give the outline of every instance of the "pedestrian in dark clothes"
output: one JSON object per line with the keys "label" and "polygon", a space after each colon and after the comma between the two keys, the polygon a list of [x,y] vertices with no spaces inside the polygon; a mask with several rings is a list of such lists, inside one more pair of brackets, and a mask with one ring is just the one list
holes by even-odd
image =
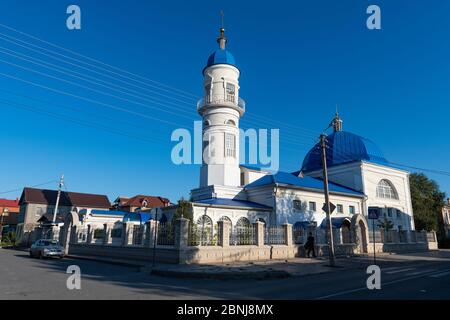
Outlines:
{"label": "pedestrian in dark clothes", "polygon": [[306,244],[305,242],[306,255],[309,259],[312,251],[312,253],[314,258],[316,257],[315,248],[315,239],[310,231],[307,240]]}

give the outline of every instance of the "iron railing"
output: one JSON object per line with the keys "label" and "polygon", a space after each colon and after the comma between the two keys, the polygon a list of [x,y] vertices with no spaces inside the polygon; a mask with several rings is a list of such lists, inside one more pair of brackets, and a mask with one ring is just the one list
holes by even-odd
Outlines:
{"label": "iron railing", "polygon": [[230,234],[230,242],[229,240],[230,245],[255,245],[257,244],[256,233],[257,233],[255,225],[250,225],[246,226],[236,226],[232,232]]}
{"label": "iron railing", "polygon": [[286,244],[286,229],[282,226],[270,226],[272,227],[265,228],[265,230],[264,243],[268,245],[281,245]]}
{"label": "iron railing", "polygon": [[188,246],[213,246],[219,244],[219,234],[217,224],[213,227],[212,225],[201,225],[190,223],[188,229]]}
{"label": "iron railing", "polygon": [[208,105],[220,104],[229,105],[236,107],[244,112],[245,112],[246,104],[244,99],[238,98],[236,103],[236,99],[235,95],[232,95],[229,94],[225,95],[208,95],[198,101],[197,106],[197,110],[199,110],[203,108]]}
{"label": "iron railing", "polygon": [[160,245],[164,245],[173,246],[175,243],[175,233],[174,226],[175,225],[170,222],[166,222],[164,223],[160,223],[157,227],[158,231],[157,234],[157,244]]}
{"label": "iron railing", "polygon": [[133,245],[141,245],[143,244],[143,240],[144,226],[142,225],[137,225],[133,226]]}

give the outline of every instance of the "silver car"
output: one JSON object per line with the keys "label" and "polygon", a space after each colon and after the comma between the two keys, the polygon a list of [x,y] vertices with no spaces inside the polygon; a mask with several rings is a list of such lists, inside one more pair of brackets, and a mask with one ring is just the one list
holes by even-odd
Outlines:
{"label": "silver car", "polygon": [[50,240],[42,239],[37,241],[31,246],[30,251],[30,256],[33,257],[43,258],[48,257],[54,257],[63,258],[64,256],[64,249],[59,243],[57,240]]}

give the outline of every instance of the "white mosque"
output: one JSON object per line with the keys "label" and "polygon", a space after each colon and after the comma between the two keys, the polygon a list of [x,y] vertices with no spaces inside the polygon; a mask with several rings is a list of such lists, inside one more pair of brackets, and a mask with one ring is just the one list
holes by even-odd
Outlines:
{"label": "white mosque", "polygon": [[[194,221],[214,225],[220,220],[230,220],[233,227],[246,225],[259,221],[272,225],[288,223],[298,226],[323,225],[325,214],[322,208],[325,202],[323,189],[321,156],[318,144],[312,147],[305,157],[299,172],[279,172],[274,175],[259,169],[241,165],[239,161],[239,122],[241,117],[245,116],[245,104],[240,97],[239,75],[240,71],[233,56],[226,48],[225,30],[222,28],[218,39],[219,47],[209,58],[203,71],[204,81],[204,97],[197,105],[198,113],[203,117],[204,158],[200,174],[200,184],[198,188],[191,191],[192,210]],[[337,227],[356,218],[366,220],[369,208],[378,208],[381,215],[380,219],[388,218],[397,230],[414,230],[409,181],[409,172],[391,166],[376,145],[368,139],[343,130],[342,121],[337,113],[333,121],[333,133],[327,136],[330,201],[337,207],[332,216],[332,224]],[[166,215],[171,215],[170,209],[166,209]]]}

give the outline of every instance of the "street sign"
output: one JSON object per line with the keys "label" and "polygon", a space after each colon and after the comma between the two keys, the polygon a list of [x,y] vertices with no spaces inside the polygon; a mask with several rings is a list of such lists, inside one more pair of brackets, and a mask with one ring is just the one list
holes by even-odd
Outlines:
{"label": "street sign", "polygon": [[380,212],[379,208],[369,208],[368,211],[368,219],[372,219],[375,220],[379,218]]}
{"label": "street sign", "polygon": [[[330,205],[331,213],[329,214],[332,214],[336,208],[336,206],[331,202],[330,201]],[[322,208],[323,211],[327,213],[327,207],[326,202]]]}

